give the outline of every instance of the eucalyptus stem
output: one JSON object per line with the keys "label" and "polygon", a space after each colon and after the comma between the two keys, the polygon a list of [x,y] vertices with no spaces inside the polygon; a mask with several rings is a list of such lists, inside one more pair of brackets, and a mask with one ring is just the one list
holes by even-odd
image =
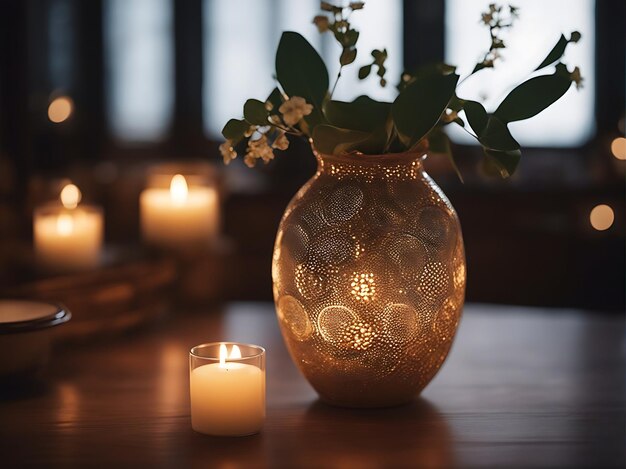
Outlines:
{"label": "eucalyptus stem", "polygon": [[280,125],[274,124],[272,125],[286,133],[297,136],[300,136],[305,135],[300,131],[291,127],[284,127]]}
{"label": "eucalyptus stem", "polygon": [[330,98],[332,98],[333,95],[336,87],[340,78],[342,73],[343,65],[340,66],[340,67],[335,81],[330,94]]}
{"label": "eucalyptus stem", "polygon": [[469,78],[475,74],[477,72],[473,72],[466,76],[458,82],[457,87],[457,88]]}

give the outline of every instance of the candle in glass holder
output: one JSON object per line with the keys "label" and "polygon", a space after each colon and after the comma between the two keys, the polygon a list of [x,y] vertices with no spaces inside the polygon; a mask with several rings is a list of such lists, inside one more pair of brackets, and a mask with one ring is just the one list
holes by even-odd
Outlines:
{"label": "candle in glass holder", "polygon": [[265,416],[265,350],[257,346],[241,344],[219,343],[198,345],[190,351],[190,387],[192,428],[199,433],[220,436],[243,436],[260,432]]}
{"label": "candle in glass holder", "polygon": [[103,214],[99,207],[87,205],[79,205],[81,198],[81,192],[74,184],[68,184],[62,189],[60,197],[62,205],[54,204],[39,207],[34,213],[33,227],[35,252],[38,264],[45,270],[59,272],[68,272],[88,270],[97,267],[100,261],[103,238]]}
{"label": "candle in glass holder", "polygon": [[219,213],[217,192],[214,187],[202,186],[188,186],[187,181],[183,175],[178,174],[172,177],[169,188],[147,188],[140,195],[141,225],[144,239],[150,244],[158,246],[176,249],[182,249],[207,245],[216,237],[219,225],[218,219]]}

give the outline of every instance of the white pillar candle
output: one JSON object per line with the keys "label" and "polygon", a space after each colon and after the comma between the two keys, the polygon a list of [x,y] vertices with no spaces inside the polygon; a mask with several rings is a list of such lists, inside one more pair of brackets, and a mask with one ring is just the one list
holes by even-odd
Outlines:
{"label": "white pillar candle", "polygon": [[257,433],[261,429],[265,416],[265,375],[264,370],[252,364],[240,362],[241,354],[238,346],[233,344],[230,356],[226,359],[227,351],[225,344],[221,344],[219,362],[202,365],[192,369],[190,373],[190,386],[192,427],[195,431],[206,434],[220,436],[242,436]]}
{"label": "white pillar candle", "polygon": [[62,189],[61,196],[62,205],[50,205],[38,208],[35,212],[33,226],[35,251],[38,264],[46,270],[60,272],[82,271],[97,267],[100,261],[103,238],[103,217],[101,209],[95,206],[79,205],[81,194],[78,188],[74,184],[69,184]]}
{"label": "white pillar candle", "polygon": [[172,178],[169,189],[165,188],[149,188],[144,190],[140,196],[141,226],[144,239],[150,244],[158,246],[179,249],[207,245],[216,237],[219,227],[219,212],[217,191],[213,187],[199,186],[188,187],[185,177],[178,174]]}

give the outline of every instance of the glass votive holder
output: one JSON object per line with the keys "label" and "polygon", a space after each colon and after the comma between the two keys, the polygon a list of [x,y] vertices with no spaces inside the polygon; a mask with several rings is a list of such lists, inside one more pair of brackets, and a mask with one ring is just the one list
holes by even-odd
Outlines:
{"label": "glass votive holder", "polygon": [[199,345],[192,348],[190,352],[190,388],[192,429],[200,433],[217,436],[244,436],[257,433],[261,430],[265,417],[265,349],[259,346],[229,342],[218,342]]}
{"label": "glass votive holder", "polygon": [[177,252],[200,252],[210,250],[220,235],[220,200],[215,169],[207,164],[194,163],[178,164],[171,163],[153,166],[148,170],[147,187],[140,193],[140,217],[142,236],[146,244],[154,247]]}
{"label": "glass votive holder", "polygon": [[69,209],[60,204],[49,204],[38,207],[35,211],[33,219],[33,231],[34,245],[37,263],[39,268],[47,272],[56,273],[65,273],[85,271],[97,268],[101,262],[102,248],[104,236],[104,222],[102,208],[97,206],[82,204],[74,208]]}

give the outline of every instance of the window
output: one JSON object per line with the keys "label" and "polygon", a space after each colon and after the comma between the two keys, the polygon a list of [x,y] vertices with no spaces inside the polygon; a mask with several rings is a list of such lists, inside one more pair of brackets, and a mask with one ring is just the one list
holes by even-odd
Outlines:
{"label": "window", "polygon": [[[497,104],[508,92],[511,84],[525,80],[556,42],[562,32],[567,36],[576,29],[582,33],[582,41],[567,48],[565,60],[569,67],[580,66],[584,79],[583,88],[577,91],[573,86],[561,100],[539,115],[529,120],[510,124],[510,128],[517,139],[523,146],[558,147],[576,147],[585,143],[594,133],[594,96],[595,0],[519,0],[513,4],[520,8],[520,16],[511,32],[504,38],[507,46],[503,54],[503,67],[493,70],[485,69],[467,80],[458,90],[461,97],[481,100],[489,111],[494,111]],[[486,9],[485,0],[446,0],[445,61],[457,65],[461,76],[467,75],[489,45],[488,31],[479,21],[481,12]],[[475,141],[459,129],[451,129],[453,139],[461,143],[471,143]]]}
{"label": "window", "polygon": [[[340,100],[351,100],[361,95],[366,94],[375,99],[393,101],[397,93],[396,86],[403,70],[403,26],[402,15],[403,9],[401,0],[368,0],[363,10],[359,11],[353,15],[352,22],[360,34],[357,47],[358,53],[356,61],[344,71],[333,97]],[[389,55],[386,64],[387,72],[386,76],[388,83],[386,87],[382,88],[373,74],[364,81],[359,80],[357,75],[359,67],[372,62],[371,50],[387,48]],[[331,81],[331,88],[339,68],[338,59],[340,52],[340,46],[327,34],[324,39],[332,44],[324,50],[324,58],[327,64]]]}
{"label": "window", "polygon": [[239,116],[245,99],[251,97],[263,99],[271,91],[273,83],[272,72],[268,73],[272,58],[270,30],[274,22],[273,13],[266,1],[232,0],[205,0],[203,4],[204,60],[204,69],[203,104],[205,126],[211,135],[219,135],[222,127],[229,118]]}
{"label": "window", "polygon": [[49,3],[48,30],[48,51],[50,83],[54,91],[67,91],[73,87],[74,74],[74,52],[75,34],[74,27],[75,23],[74,12],[71,3],[67,0],[56,0]]}
{"label": "window", "polygon": [[[311,21],[319,11],[319,0],[254,0],[204,0],[203,24],[204,34],[204,74],[203,99],[205,132],[212,137],[218,137],[224,124],[228,119],[241,116],[244,102],[248,98],[264,99],[273,88],[274,60],[276,47],[282,30],[293,30],[303,34],[320,53],[329,67],[331,86],[337,74],[340,49],[329,35],[320,35]],[[395,95],[395,84],[402,70],[402,0],[369,0],[363,10],[356,13],[352,19],[355,26],[360,32],[357,61],[345,70],[334,95],[335,99],[350,100],[362,94],[369,94],[374,98],[391,100]],[[387,47],[389,54],[387,69],[388,85],[383,90],[372,76],[362,83],[357,77],[358,67],[372,60],[368,53],[373,49]]]}
{"label": "window", "polygon": [[158,141],[165,137],[171,120],[174,100],[173,14],[171,0],[107,0],[104,4],[105,59],[107,74],[107,112],[109,124],[114,136],[121,140],[133,142]]}

